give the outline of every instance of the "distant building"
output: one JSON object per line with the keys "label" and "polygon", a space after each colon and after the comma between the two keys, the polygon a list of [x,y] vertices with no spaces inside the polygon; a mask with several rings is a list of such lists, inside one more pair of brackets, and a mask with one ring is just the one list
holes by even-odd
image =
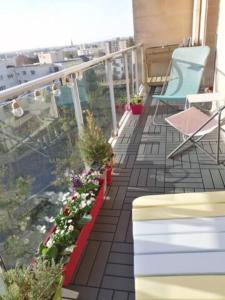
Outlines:
{"label": "distant building", "polygon": [[11,59],[9,60],[0,60],[0,91],[4,90],[16,85],[17,84],[17,80],[15,72],[15,61],[14,63]]}
{"label": "distant building", "polygon": [[42,52],[38,53],[38,57],[40,64],[51,64],[56,62],[63,61],[64,58],[63,51],[53,51],[49,52]]}

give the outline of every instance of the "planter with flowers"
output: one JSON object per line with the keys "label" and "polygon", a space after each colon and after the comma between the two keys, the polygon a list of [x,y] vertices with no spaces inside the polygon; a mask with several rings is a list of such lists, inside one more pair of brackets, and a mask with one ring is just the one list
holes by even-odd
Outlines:
{"label": "planter with flowers", "polygon": [[45,259],[49,260],[53,260],[56,262],[62,261],[64,264],[63,272],[64,278],[64,287],[71,283],[72,278],[91,231],[104,199],[104,186],[100,172],[88,172],[90,173],[71,177],[74,190],[72,194],[67,196],[64,207],[56,217],[54,226],[49,231],[44,241],[39,248],[39,255]]}
{"label": "planter with flowers", "polygon": [[131,98],[130,104],[133,115],[140,115],[142,113],[144,105],[143,101],[143,97],[141,96],[139,96],[135,95],[135,96]]}
{"label": "planter with flowers", "polygon": [[93,115],[89,112],[87,112],[86,125],[80,137],[79,142],[79,147],[81,156],[86,164],[91,168],[93,167],[103,171],[106,175],[106,182],[109,186],[112,181],[112,177],[113,153],[111,145],[108,143],[101,130],[96,124],[94,120]]}

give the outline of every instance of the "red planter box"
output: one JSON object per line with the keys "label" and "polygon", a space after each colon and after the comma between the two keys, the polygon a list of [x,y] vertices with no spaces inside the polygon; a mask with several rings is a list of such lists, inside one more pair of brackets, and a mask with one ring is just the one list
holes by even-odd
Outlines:
{"label": "red planter box", "polygon": [[[66,286],[70,284],[72,280],[72,279],[80,258],[85,248],[88,239],[94,224],[97,216],[100,210],[104,200],[104,181],[102,181],[99,192],[98,191],[94,205],[91,210],[90,215],[92,216],[92,220],[84,225],[81,231],[77,240],[76,240],[74,249],[70,256],[69,260],[67,264],[65,264],[63,273],[64,277],[64,281],[63,285]],[[56,230],[56,226],[53,226],[49,231],[47,236],[44,241],[46,244],[51,234]]]}
{"label": "red planter box", "polygon": [[142,112],[144,106],[141,102],[141,104],[131,104],[131,108],[133,115],[140,115]]}

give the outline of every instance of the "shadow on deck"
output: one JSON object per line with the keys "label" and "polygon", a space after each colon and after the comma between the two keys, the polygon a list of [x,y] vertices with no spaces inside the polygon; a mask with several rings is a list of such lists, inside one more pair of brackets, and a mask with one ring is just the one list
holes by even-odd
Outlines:
{"label": "shadow on deck", "polygon": [[[146,103],[144,112],[141,117],[131,115],[114,148],[116,165],[114,171],[113,182],[108,191],[108,198],[105,202],[98,217],[84,254],[80,262],[79,268],[74,277],[74,284],[69,287],[80,292],[80,300],[134,300],[133,253],[132,222],[132,201],[137,197],[148,194],[195,192],[218,190],[223,190],[225,186],[225,169],[218,166],[204,154],[197,149],[193,148],[172,160],[166,159],[166,155],[179,144],[181,138],[178,132],[169,127],[152,126],[151,122],[153,109],[150,96]],[[204,146],[206,150],[212,153],[216,151],[216,142],[205,142]]]}

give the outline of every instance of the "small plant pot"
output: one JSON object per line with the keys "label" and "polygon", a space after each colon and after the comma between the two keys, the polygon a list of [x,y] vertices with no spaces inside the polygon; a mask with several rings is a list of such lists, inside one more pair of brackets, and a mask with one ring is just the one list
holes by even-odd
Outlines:
{"label": "small plant pot", "polygon": [[143,103],[139,104],[131,104],[131,108],[133,116],[134,115],[140,115],[142,113],[144,105],[143,104]]}
{"label": "small plant pot", "polygon": [[123,113],[125,110],[125,104],[116,104],[116,111],[119,113]]}

